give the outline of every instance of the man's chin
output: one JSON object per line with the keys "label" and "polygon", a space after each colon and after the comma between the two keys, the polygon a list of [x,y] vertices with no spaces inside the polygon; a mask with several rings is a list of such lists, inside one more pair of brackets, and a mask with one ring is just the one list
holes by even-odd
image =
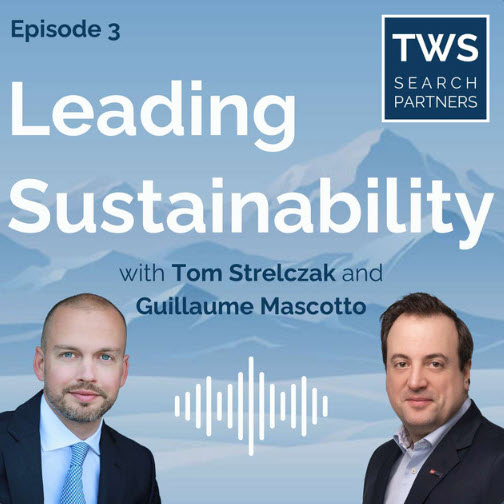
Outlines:
{"label": "man's chin", "polygon": [[83,423],[98,421],[114,404],[116,397],[105,396],[98,394],[91,397],[83,397],[87,394],[77,394],[68,390],[64,391],[59,395],[54,395],[46,388],[45,392],[49,403],[52,407],[60,416],[68,420]]}
{"label": "man's chin", "polygon": [[431,432],[437,428],[435,418],[432,417],[432,415],[407,415],[404,420],[404,424],[410,433],[412,432],[421,433],[425,435]]}
{"label": "man's chin", "polygon": [[65,404],[63,408],[60,409],[60,413],[67,419],[81,423],[89,422],[93,422],[99,420],[103,414],[101,411],[100,405],[92,405],[88,403],[82,404],[78,402],[73,404]]}
{"label": "man's chin", "polygon": [[62,400],[54,401],[52,404],[54,408],[60,415],[68,420],[80,423],[94,422],[100,419],[103,415],[111,406],[108,405],[103,397],[98,396],[91,402],[81,402],[71,394],[68,392]]}

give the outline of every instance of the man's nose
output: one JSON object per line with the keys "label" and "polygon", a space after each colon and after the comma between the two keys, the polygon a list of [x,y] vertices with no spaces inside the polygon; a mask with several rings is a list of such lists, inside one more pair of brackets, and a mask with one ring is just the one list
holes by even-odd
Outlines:
{"label": "man's nose", "polygon": [[81,381],[92,382],[96,381],[96,378],[93,359],[90,356],[89,358],[83,357],[80,363],[78,376],[77,378]]}
{"label": "man's nose", "polygon": [[413,365],[410,372],[408,379],[408,385],[410,389],[415,390],[419,390],[423,389],[427,387],[427,381],[424,368],[420,365],[417,366]]}

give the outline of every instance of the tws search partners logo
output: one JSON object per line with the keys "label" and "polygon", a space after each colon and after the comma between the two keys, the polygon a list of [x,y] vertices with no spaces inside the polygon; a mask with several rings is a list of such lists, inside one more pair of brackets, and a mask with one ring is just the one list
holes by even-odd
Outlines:
{"label": "tws search partners logo", "polygon": [[382,122],[489,122],[489,15],[383,15],[382,20]]}

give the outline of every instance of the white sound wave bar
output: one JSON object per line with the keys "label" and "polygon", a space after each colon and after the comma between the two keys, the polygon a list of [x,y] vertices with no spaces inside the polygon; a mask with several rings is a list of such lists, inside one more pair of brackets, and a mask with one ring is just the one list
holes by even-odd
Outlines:
{"label": "white sound wave bar", "polygon": [[[250,456],[254,456],[255,440],[255,390],[254,357],[248,357],[248,375],[247,392],[248,406],[247,410],[248,444],[248,452]],[[258,375],[258,438],[261,442],[265,439],[266,413],[266,397],[265,374],[261,371]],[[244,440],[244,373],[239,371],[237,379],[237,434],[238,440]],[[300,382],[300,412],[301,436],[306,438],[308,430],[308,380],[304,375]],[[212,435],[212,376],[207,376],[205,382],[205,430],[207,438]],[[290,425],[292,429],[297,429],[297,384],[293,382],[290,386]],[[269,384],[269,428],[273,430],[276,426],[276,384]],[[195,391],[195,427],[200,430],[202,426],[202,384],[196,384]],[[227,428],[232,429],[234,425],[234,414],[233,403],[234,393],[233,384],[227,384],[227,395],[226,399],[227,413]],[[314,426],[318,424],[318,390],[314,386],[311,390],[311,422]],[[219,391],[216,395],[216,417],[217,423],[223,421],[223,393]],[[191,421],[191,392],[184,392],[184,420]],[[280,403],[280,421],[286,421],[287,393],[283,391],[279,393]],[[181,397],[177,394],[174,399],[174,411],[175,417],[181,417]],[[322,398],[322,417],[328,417],[328,398],[325,394]]]}

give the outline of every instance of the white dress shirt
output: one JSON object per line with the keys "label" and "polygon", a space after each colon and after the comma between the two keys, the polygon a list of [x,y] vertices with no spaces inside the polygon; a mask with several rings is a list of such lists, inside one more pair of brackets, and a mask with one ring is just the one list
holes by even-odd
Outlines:
{"label": "white dress shirt", "polygon": [[59,504],[65,478],[69,468],[71,459],[71,445],[83,441],[87,443],[90,447],[83,464],[82,483],[86,504],[96,504],[98,495],[100,468],[100,450],[99,445],[103,420],[94,434],[85,440],[81,440],[64,425],[46,402],[44,395],[42,394],[40,416],[40,428],[41,452],[44,504]]}
{"label": "white dress shirt", "polygon": [[388,484],[385,495],[384,504],[404,504],[404,503],[419,472],[425,462],[443,438],[465,413],[469,408],[471,404],[471,399],[467,398],[459,410],[449,421],[426,436],[422,439],[413,444],[403,424],[394,436],[395,441],[403,453],[398,459],[392,468]]}

